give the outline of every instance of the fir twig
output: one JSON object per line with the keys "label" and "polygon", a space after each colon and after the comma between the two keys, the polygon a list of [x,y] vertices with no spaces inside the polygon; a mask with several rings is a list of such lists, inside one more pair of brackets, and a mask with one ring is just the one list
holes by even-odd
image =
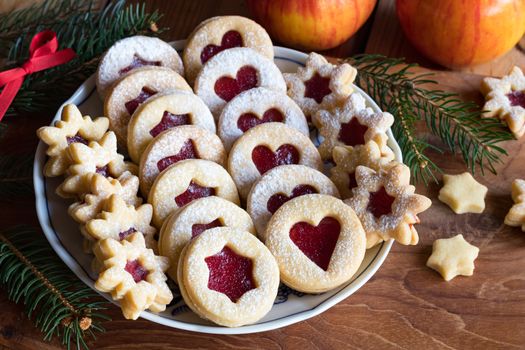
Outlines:
{"label": "fir twig", "polygon": [[69,350],[73,344],[78,349],[82,348],[87,349],[86,337],[95,337],[95,333],[104,331],[100,324],[104,320],[110,319],[99,312],[106,308],[107,303],[101,300],[98,295],[74,276],[53,251],[43,236],[30,228],[19,226],[4,232],[0,232],[0,282],[5,286],[10,299],[24,304],[29,318],[33,318],[36,325],[44,334],[44,340],[49,341],[56,335]]}
{"label": "fir twig", "polygon": [[34,156],[31,154],[12,154],[8,155],[0,155],[0,198],[3,200],[8,200],[25,195],[29,195],[33,193],[32,180],[32,173]]}

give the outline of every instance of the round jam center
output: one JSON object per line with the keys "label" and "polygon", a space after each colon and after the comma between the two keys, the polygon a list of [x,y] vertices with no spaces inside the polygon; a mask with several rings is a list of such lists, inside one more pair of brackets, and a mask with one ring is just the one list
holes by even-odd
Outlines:
{"label": "round jam center", "polygon": [[214,56],[220,52],[230,48],[239,47],[243,47],[243,42],[242,37],[239,32],[233,30],[226,32],[223,36],[221,40],[221,45],[219,46],[211,44],[207,45],[202,51],[200,57],[202,64],[206,63],[210,58]]}
{"label": "round jam center", "polygon": [[340,224],[337,219],[330,217],[326,217],[321,220],[317,226],[313,226],[306,222],[299,222],[293,225],[290,231],[290,238],[294,243],[308,258],[325,271],[327,271],[331,257],[336,246],[340,233]]}
{"label": "round jam center", "polygon": [[196,150],[192,140],[185,141],[180,150],[177,154],[173,155],[163,158],[157,162],[157,166],[160,173],[169,166],[182,160],[189,159],[197,159],[199,158]]}
{"label": "round jam center", "polygon": [[119,75],[121,75],[126,73],[136,68],[142,67],[145,66],[161,66],[162,62],[160,61],[148,61],[141,58],[136,55],[134,55],[132,63],[128,66],[124,68],[119,71]]}
{"label": "round jam center", "polygon": [[323,98],[327,95],[331,93],[331,90],[329,86],[330,81],[330,77],[322,77],[317,71],[310,79],[304,82],[305,88],[305,97],[311,98],[315,100],[318,104],[322,102]]}
{"label": "round jam center", "polygon": [[162,132],[175,126],[188,125],[190,124],[190,114],[173,114],[167,111],[165,111],[160,122],[154,127],[149,132],[152,137],[155,137]]}
{"label": "round jam center", "polygon": [[133,227],[132,227],[125,231],[119,232],[118,237],[119,235],[119,240],[121,240],[121,241],[128,237],[130,235],[138,231]]}
{"label": "round jam center", "polygon": [[263,123],[274,122],[283,122],[284,118],[283,114],[279,110],[275,108],[271,108],[264,113],[262,118],[258,118],[255,114],[251,113],[245,113],[240,116],[237,122],[237,125],[240,130],[244,132],[258,125]]}
{"label": "round jam center", "polygon": [[512,91],[512,92],[506,95],[510,102],[511,106],[519,106],[523,108],[525,108],[525,91]]}
{"label": "round jam center", "polygon": [[175,197],[175,201],[179,208],[197,199],[205,197],[214,196],[215,194],[215,188],[201,186],[192,180],[189,185],[186,191]]}
{"label": "round jam center", "polygon": [[88,145],[88,141],[77,133],[76,135],[69,137],[71,136],[68,136],[66,137],[67,145],[69,145],[73,143],[81,143],[85,145]]}
{"label": "round jam center", "polygon": [[340,131],[338,137],[340,141],[346,145],[351,146],[361,145],[365,144],[365,134],[369,127],[360,124],[357,118],[353,117],[348,123],[342,123]]}
{"label": "round jam center", "polygon": [[392,210],[392,205],[395,200],[395,197],[390,196],[386,191],[385,187],[381,187],[377,192],[371,192],[369,195],[369,203],[367,209],[369,211],[377,218],[379,218],[384,215],[390,214]]}
{"label": "round jam center", "polygon": [[209,270],[208,288],[224,294],[234,303],[245,293],[256,288],[252,273],[253,269],[253,264],[251,259],[238,255],[226,245],[220,252],[212,256],[206,257],[205,260]]}
{"label": "round jam center", "polygon": [[298,164],[300,159],[299,153],[297,149],[292,145],[288,144],[284,144],[279,147],[275,153],[271,151],[268,147],[260,145],[254,148],[252,152],[252,160],[257,168],[261,175],[265,173],[269,170],[277,166],[283,165],[294,164]]}
{"label": "round jam center", "polygon": [[157,92],[147,87],[143,87],[141,91],[137,97],[125,103],[125,107],[129,114],[132,115],[137,108],[150,97],[156,94]]}
{"label": "round jam center", "polygon": [[238,70],[236,74],[236,78],[224,76],[220,78],[215,82],[214,86],[214,90],[217,95],[224,100],[228,102],[240,93],[258,86],[258,76],[257,71],[254,67],[248,66],[243,66]]}
{"label": "round jam center", "polygon": [[282,193],[277,193],[271,196],[267,202],[267,209],[270,213],[274,214],[283,204],[292,199],[304,195],[309,194],[313,194],[318,193],[317,189],[312,186],[308,185],[301,185],[296,186],[292,191],[292,193],[289,197]]}
{"label": "round jam center", "polygon": [[125,271],[127,271],[133,278],[136,283],[146,279],[148,272],[140,263],[138,260],[134,260],[130,261],[127,261],[126,265],[125,266]]}
{"label": "round jam center", "polygon": [[199,235],[206,230],[217,227],[221,227],[224,226],[219,218],[218,218],[206,224],[196,224],[192,225],[192,238],[193,238]]}

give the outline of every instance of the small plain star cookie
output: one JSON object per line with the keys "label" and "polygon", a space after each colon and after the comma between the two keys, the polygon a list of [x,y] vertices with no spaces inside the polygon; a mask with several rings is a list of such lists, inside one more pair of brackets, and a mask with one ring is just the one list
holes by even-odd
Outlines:
{"label": "small plain star cookie", "polygon": [[432,253],[428,260],[426,265],[440,273],[445,280],[448,281],[459,275],[466,276],[472,276],[475,267],[474,262],[477,257],[480,249],[472,245],[465,240],[462,234],[459,234],[451,238],[445,239],[439,239],[433,242],[433,246]]}
{"label": "small plain star cookie", "polygon": [[519,138],[525,134],[525,77],[522,70],[519,67],[515,66],[508,75],[499,79],[490,77],[484,78],[481,87],[481,91],[485,96],[486,102],[483,108],[484,112],[482,117],[489,118],[498,118],[502,120],[506,123],[516,139]]}
{"label": "small plain star cookie", "polygon": [[515,204],[511,208],[505,218],[505,223],[506,225],[518,227],[521,226],[523,232],[525,229],[525,180],[519,179],[515,179],[512,184],[512,198]]}
{"label": "small plain star cookie", "polygon": [[90,116],[83,116],[76,105],[70,104],[64,106],[62,111],[61,120],[57,121],[54,126],[48,126],[42,127],[37,130],[37,136],[49,146],[46,152],[49,158],[46,163],[43,170],[46,177],[51,177],[63,175],[71,163],[67,150],[68,146],[73,143],[80,143],[87,144],[92,141],[99,141],[108,130],[109,120],[103,117],[92,120]]}
{"label": "small plain star cookie", "polygon": [[431,206],[431,199],[415,193],[415,187],[410,184],[410,169],[405,165],[397,162],[390,167],[378,171],[362,166],[358,166],[355,173],[356,177],[357,187],[353,189],[353,197],[344,202],[353,208],[362,223],[367,236],[367,249],[382,241],[392,238],[404,245],[414,245],[418,243],[419,237],[414,226],[420,222],[417,215]]}
{"label": "small plain star cookie", "polygon": [[168,259],[154,254],[153,250],[146,248],[143,235],[138,231],[124,240],[120,241],[109,238],[98,241],[94,246],[93,251],[98,261],[95,265],[99,267],[99,274],[94,287],[99,291],[110,293],[113,299],[119,301],[125,319],[137,319],[141,312],[148,309],[154,312],[164,311],[173,298],[171,291],[166,282],[167,278],[164,272],[168,267]]}
{"label": "small plain star cookie", "polygon": [[466,172],[458,175],[451,175],[445,174],[443,177],[444,184],[439,193],[438,199],[449,206],[456,214],[473,213],[482,213],[485,208],[485,198],[488,188],[475,180],[470,173]]}
{"label": "small plain star cookie", "polygon": [[285,73],[284,77],[287,84],[288,94],[299,106],[308,118],[312,117],[319,109],[331,109],[346,99],[353,91],[353,85],[357,72],[355,68],[346,63],[339,65],[335,65],[330,63],[321,55],[312,52],[308,56],[305,67],[299,67],[296,73]]}

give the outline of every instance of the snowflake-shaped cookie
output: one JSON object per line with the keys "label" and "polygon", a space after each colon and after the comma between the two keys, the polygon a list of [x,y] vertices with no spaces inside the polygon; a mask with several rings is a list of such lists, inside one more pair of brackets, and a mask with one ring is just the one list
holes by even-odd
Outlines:
{"label": "snowflake-shaped cookie", "polygon": [[482,117],[496,117],[502,120],[506,123],[516,139],[518,139],[525,134],[525,77],[521,69],[515,66],[508,75],[499,79],[490,77],[484,78],[481,87],[481,91],[485,96],[486,102],[483,108],[484,112]]}
{"label": "snowflake-shaped cookie", "polygon": [[322,56],[316,53],[310,53],[306,62],[306,66],[298,68],[297,73],[287,73],[283,74],[288,88],[288,94],[299,106],[307,117],[311,116],[320,109],[329,109],[337,105],[353,92],[353,88],[352,84],[355,79],[357,72],[355,68],[348,64],[334,65],[330,63]]}
{"label": "snowflake-shaped cookie", "polygon": [[167,278],[164,272],[168,267],[168,258],[156,256],[152,250],[146,248],[143,235],[139,233],[135,233],[122,241],[118,241],[110,238],[99,241],[94,246],[93,251],[98,261],[95,265],[99,267],[99,275],[94,287],[99,291],[111,293],[114,300],[119,300],[123,314],[126,319],[137,319],[141,312],[148,309],[154,312],[160,312],[165,310],[166,306],[174,298],[166,282]]}
{"label": "snowflake-shaped cookie", "polygon": [[73,219],[82,224],[84,224],[90,220],[94,219],[103,209],[104,203],[112,194],[116,194],[121,198],[129,205],[138,206],[142,203],[142,199],[137,195],[140,180],[129,172],[125,172],[117,179],[107,178],[102,175],[94,173],[90,175],[88,182],[90,187],[89,192],[83,197],[82,201],[75,202],[69,207],[68,212]]}
{"label": "snowflake-shaped cookie", "polygon": [[319,147],[319,151],[324,160],[330,159],[332,155],[332,151],[335,146],[358,146],[370,141],[374,141],[379,144],[382,155],[389,155],[393,154],[386,144],[387,137],[383,136],[393,123],[394,119],[392,115],[386,112],[375,113],[372,109],[366,106],[364,98],[359,93],[353,93],[347,98],[342,106],[329,110],[319,110],[313,117],[313,123],[319,129],[319,133],[324,139]]}
{"label": "snowflake-shaped cookie", "polygon": [[87,145],[80,143],[73,143],[67,149],[72,161],[72,165],[67,169],[71,175],[67,177],[57,190],[58,194],[65,197],[87,193],[89,190],[88,178],[84,175],[92,173],[97,173],[107,177],[111,177],[115,178],[121,175],[126,171],[130,171],[133,174],[137,174],[137,166],[132,163],[124,161],[124,157],[117,153],[117,142],[115,134],[111,131],[106,133],[99,142],[92,141]]}
{"label": "snowflake-shaped cookie", "polygon": [[478,255],[480,249],[467,242],[461,234],[459,234],[451,238],[434,240],[432,254],[427,261],[427,266],[439,272],[446,281],[449,281],[458,275],[469,276],[473,275],[474,267],[474,262]]}
{"label": "snowflake-shaped cookie", "polygon": [[511,226],[521,227],[525,233],[525,180],[519,179],[515,179],[512,184],[512,198],[515,204],[511,208],[505,218],[505,224]]}
{"label": "snowflake-shaped cookie", "polygon": [[136,208],[132,205],[128,205],[118,194],[112,194],[105,204],[104,210],[94,219],[87,222],[85,228],[86,233],[93,239],[98,240],[109,238],[122,241],[130,235],[136,232],[140,232],[145,237],[146,247],[156,251],[157,247],[157,242],[153,239],[157,229],[150,225],[153,209],[150,204],[143,204]]}
{"label": "snowflake-shaped cookie", "polygon": [[400,243],[406,245],[414,245],[418,243],[419,238],[414,225],[420,222],[417,215],[430,207],[432,201],[424,196],[415,193],[415,187],[410,184],[410,170],[405,164],[397,163],[389,167],[378,171],[359,165],[356,170],[357,187],[353,189],[353,197],[344,201],[353,208],[362,223],[367,235],[367,248],[377,243],[377,237],[386,240],[393,238]]}
{"label": "snowflake-shaped cookie", "polygon": [[57,121],[54,126],[50,126],[42,127],[37,130],[37,136],[49,146],[46,152],[49,158],[44,167],[44,175],[50,177],[62,175],[65,173],[71,162],[66,150],[71,143],[80,143],[87,144],[91,141],[96,141],[100,140],[108,129],[109,121],[107,118],[103,117],[93,120],[88,116],[83,116],[77,107],[73,104],[65,105],[62,111],[61,120]]}
{"label": "snowflake-shaped cookie", "polygon": [[[385,155],[381,154],[380,146],[374,141],[369,141],[364,145],[352,147],[353,146],[337,146],[333,148],[332,157],[336,165],[331,170],[331,179],[336,185],[343,199],[352,197],[352,189],[357,186],[355,175],[355,171],[358,166],[362,165],[377,171],[386,166],[395,163],[391,163],[394,157],[393,153]],[[386,138],[385,134],[379,136],[383,144],[382,138]]]}

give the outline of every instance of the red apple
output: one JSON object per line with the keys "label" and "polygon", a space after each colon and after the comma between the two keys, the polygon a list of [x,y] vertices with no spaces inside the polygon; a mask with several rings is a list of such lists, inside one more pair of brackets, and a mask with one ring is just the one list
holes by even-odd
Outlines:
{"label": "red apple", "polygon": [[474,65],[489,61],[507,52],[518,42],[525,32],[525,0],[397,0],[397,14],[406,35],[413,45],[422,53],[434,61],[446,67],[456,68]]}
{"label": "red apple", "polygon": [[255,18],[269,33],[276,40],[288,46],[309,51],[330,49],[341,44],[354,34],[363,24],[367,20],[376,4],[377,0],[247,0],[248,5]]}

